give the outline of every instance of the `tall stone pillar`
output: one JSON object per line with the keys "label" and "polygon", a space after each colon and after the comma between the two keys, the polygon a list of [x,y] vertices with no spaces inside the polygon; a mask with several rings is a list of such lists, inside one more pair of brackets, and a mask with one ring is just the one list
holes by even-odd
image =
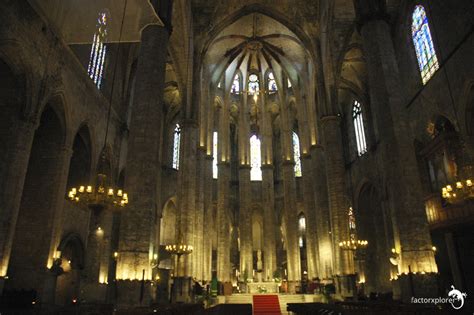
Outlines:
{"label": "tall stone pillar", "polygon": [[328,279],[332,277],[333,273],[333,251],[330,230],[330,223],[327,184],[327,181],[325,163],[325,156],[323,148],[321,145],[311,146],[311,153],[313,168],[312,176],[313,180],[313,186],[315,197],[315,208],[316,224],[318,244],[319,260],[319,277],[323,279]]}
{"label": "tall stone pillar", "polygon": [[347,251],[341,250],[338,244],[343,241],[349,240],[349,226],[347,213],[349,206],[346,196],[344,177],[344,160],[342,142],[341,128],[340,124],[341,118],[338,116],[327,116],[322,118],[322,126],[326,159],[327,187],[328,192],[330,216],[332,239],[332,245],[334,261],[334,273],[340,281],[337,285],[338,293],[344,296],[350,296],[354,294],[353,290],[354,286],[342,278],[354,274],[351,254]]}
{"label": "tall stone pillar", "polygon": [[276,221],[274,191],[274,167],[270,164],[262,164],[262,188],[263,210],[264,214],[263,217],[264,247],[263,251],[264,257],[264,268],[263,272],[265,280],[273,278],[273,274],[278,268],[276,261]]}
{"label": "tall stone pillar", "polygon": [[199,209],[196,209],[197,160],[198,136],[198,132],[197,123],[193,120],[186,120],[182,122],[181,141],[181,151],[182,162],[180,166],[178,184],[178,212],[177,233],[178,241],[198,248],[190,254],[177,257],[177,263],[176,274],[174,279],[175,289],[173,293],[173,301],[191,303],[191,278],[195,275],[200,255],[198,251],[202,251],[202,247],[199,243],[202,238],[202,228],[198,228],[199,220],[202,226],[202,216],[198,214]]}
{"label": "tall stone pillar", "polygon": [[288,280],[290,292],[294,294],[296,284],[301,280],[301,276],[300,253],[298,245],[298,237],[297,233],[298,229],[298,216],[296,204],[296,186],[294,172],[294,162],[286,160],[282,164],[283,191],[284,195],[284,212],[286,227],[286,242],[288,271]]}
{"label": "tall stone pillar", "polygon": [[306,230],[306,238],[307,246],[306,244],[308,275],[308,279],[312,279],[319,276],[319,267],[318,238],[317,221],[315,205],[315,198],[313,184],[315,180],[316,176],[314,176],[313,172],[311,156],[307,154],[302,156],[301,160],[302,164],[303,198],[305,204]]}
{"label": "tall stone pillar", "polygon": [[[125,189],[129,192],[130,205],[123,210],[120,230],[119,253],[117,264],[117,281],[118,295],[117,300],[119,305],[133,305],[148,304],[151,298],[150,281],[152,276],[151,263],[156,244],[151,244],[155,237],[154,225],[157,206],[157,179],[160,175],[161,167],[158,163],[163,115],[162,111],[165,74],[165,67],[167,56],[167,45],[170,34],[169,29],[156,25],[149,25],[142,32],[142,39],[137,67],[133,109],[131,118],[127,162],[127,171],[125,183]],[[143,287],[141,280],[146,280]]]}
{"label": "tall stone pillar", "polygon": [[2,175],[0,179],[0,274],[0,295],[2,294],[5,278],[7,275],[8,267],[12,245],[19,208],[30,155],[36,124],[26,121],[19,121],[15,131],[11,133],[15,138],[12,145],[9,149],[8,164],[2,170]]}
{"label": "tall stone pillar", "polygon": [[396,249],[400,254],[399,272],[437,272],[427,220],[424,208],[423,197],[413,141],[414,137],[410,134],[409,115],[405,107],[406,102],[404,92],[400,82],[400,75],[394,49],[390,27],[386,20],[387,15],[385,1],[377,0],[366,1],[356,0],[355,6],[358,17],[368,69],[369,92],[374,120],[378,145],[379,160],[384,186],[381,190],[387,192],[388,202],[394,228]]}
{"label": "tall stone pillar", "polygon": [[229,206],[230,164],[227,162],[219,162],[218,167],[218,179],[217,213],[216,227],[217,231],[217,279],[222,282],[227,282],[231,280],[230,257],[230,245],[229,216],[230,211]]}
{"label": "tall stone pillar", "polygon": [[196,220],[193,246],[194,246],[193,258],[194,266],[194,276],[198,280],[204,280],[204,258],[205,254],[204,249],[205,236],[204,234],[205,212],[205,187],[208,179],[205,176],[207,175],[206,166],[206,155],[205,148],[200,147],[197,153],[196,194]]}
{"label": "tall stone pillar", "polygon": [[105,302],[107,297],[107,288],[110,258],[112,258],[111,245],[113,214],[108,208],[100,212],[91,214],[91,220],[89,226],[89,234],[87,242],[87,246],[85,260],[85,274],[87,277],[82,280],[80,284],[82,293],[81,297],[90,302]]}
{"label": "tall stone pillar", "polygon": [[213,157],[209,155],[206,155],[204,163],[204,174],[203,172],[204,186],[203,188],[204,192],[204,224],[203,231],[204,235],[203,250],[203,280],[209,281],[212,280],[212,243],[213,229],[217,228],[213,214],[212,185],[213,187],[212,166]]}
{"label": "tall stone pillar", "polygon": [[[239,165],[239,184],[240,206],[239,213],[240,217],[239,219],[240,241],[240,273],[243,278],[246,272],[248,277],[251,277],[253,269],[253,260],[252,215],[250,207],[251,188],[250,175],[250,165]],[[246,279],[241,278],[245,281]]]}

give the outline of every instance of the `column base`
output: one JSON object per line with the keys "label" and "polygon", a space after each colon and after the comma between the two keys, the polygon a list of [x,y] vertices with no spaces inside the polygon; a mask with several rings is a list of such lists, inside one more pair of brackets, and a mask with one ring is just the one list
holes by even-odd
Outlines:
{"label": "column base", "polygon": [[153,301],[152,296],[152,285],[151,281],[129,280],[117,280],[116,284],[117,286],[117,306],[120,308],[124,307],[137,306],[146,306],[150,305]]}
{"label": "column base", "polygon": [[349,274],[351,275],[336,275],[335,278],[336,295],[338,295],[342,298],[353,297],[357,295],[356,281],[356,277],[358,277],[354,274]]}
{"label": "column base", "polygon": [[81,300],[83,300],[87,303],[105,303],[107,299],[107,289],[108,285],[104,283],[105,284],[97,283],[86,283],[82,285],[81,286],[81,292],[83,292],[81,295]]}
{"label": "column base", "polygon": [[397,279],[392,281],[393,294],[394,299],[399,300],[406,303],[411,303],[413,298],[439,297],[438,276],[436,273],[428,273],[424,274],[418,273],[411,273],[409,274],[405,274],[399,275]]}
{"label": "column base", "polygon": [[[295,294],[298,292],[296,291],[301,291],[301,281],[297,281],[299,280],[295,281],[288,281],[287,284],[287,293],[291,294]],[[296,289],[299,287],[299,290]]]}
{"label": "column base", "polygon": [[0,277],[0,296],[4,295],[3,294],[3,290],[5,285],[5,279],[4,277]]}
{"label": "column base", "polygon": [[174,277],[171,291],[172,299],[171,297],[172,303],[191,303],[193,299],[193,285],[191,277]]}

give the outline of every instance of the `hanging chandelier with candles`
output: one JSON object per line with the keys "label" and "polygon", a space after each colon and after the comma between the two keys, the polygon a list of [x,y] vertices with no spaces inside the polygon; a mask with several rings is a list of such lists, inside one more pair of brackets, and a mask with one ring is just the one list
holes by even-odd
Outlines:
{"label": "hanging chandelier with candles", "polygon": [[[111,172],[107,157],[106,149],[110,122],[114,91],[118,62],[119,58],[116,58],[115,61],[111,83],[111,87],[107,117],[104,140],[104,146],[100,157],[96,175],[96,180],[95,185],[88,183],[90,184],[81,185],[77,187],[72,187],[68,192],[67,199],[84,207],[95,210],[110,209],[118,209],[121,207],[125,207],[129,202],[127,193],[121,189],[114,187],[114,186],[110,179]],[[117,45],[116,54],[118,57],[120,47],[127,4],[127,0],[126,0],[124,6],[118,42]]]}
{"label": "hanging chandelier with candles", "polygon": [[355,220],[354,212],[352,207],[349,207],[348,215],[349,223],[349,240],[347,240],[339,242],[339,246],[342,250],[357,251],[363,250],[367,248],[368,244],[368,240],[363,240],[357,239],[356,227]]}
{"label": "hanging chandelier with candles", "polygon": [[463,168],[461,177],[455,182],[444,186],[441,190],[441,194],[444,199],[450,203],[454,204],[458,204],[463,202],[469,199],[474,199],[474,179],[471,175],[472,175],[472,166],[464,166]]}

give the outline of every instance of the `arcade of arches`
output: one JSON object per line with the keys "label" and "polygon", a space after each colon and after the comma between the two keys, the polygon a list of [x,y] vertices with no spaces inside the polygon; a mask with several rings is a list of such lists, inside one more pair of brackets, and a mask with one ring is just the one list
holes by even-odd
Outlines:
{"label": "arcade of arches", "polygon": [[[258,287],[294,294],[333,289],[337,300],[376,293],[407,301],[413,296],[444,296],[451,285],[474,296],[474,209],[472,183],[474,156],[474,42],[472,22],[474,14],[473,1],[411,0],[321,0],[137,1],[7,0],[0,3],[0,292],[4,295],[26,290],[39,305],[67,305],[74,301],[107,303],[125,307],[162,301],[190,302],[192,280],[206,284],[217,278],[220,294],[251,291]],[[98,173],[107,175],[109,186],[127,191],[130,201],[125,207],[86,208],[66,198],[69,189],[95,181]],[[171,244],[190,244],[193,253],[177,256],[165,249]]]}

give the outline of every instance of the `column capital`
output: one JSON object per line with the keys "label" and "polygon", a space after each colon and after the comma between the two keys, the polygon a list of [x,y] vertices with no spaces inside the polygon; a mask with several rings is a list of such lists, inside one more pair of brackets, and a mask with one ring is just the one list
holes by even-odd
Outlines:
{"label": "column capital", "polygon": [[322,125],[324,125],[328,122],[334,121],[338,123],[342,120],[340,114],[335,114],[337,115],[331,115],[323,116],[321,119]]}
{"label": "column capital", "polygon": [[172,31],[172,16],[173,0],[149,0],[149,2],[155,11],[156,14],[163,24],[165,29],[167,30],[170,35],[171,35]]}
{"label": "column capital", "polygon": [[239,166],[239,170],[250,170],[251,168],[252,167],[248,164],[240,164]]}
{"label": "column capital", "polygon": [[295,164],[296,163],[292,160],[283,160],[282,163],[283,166],[289,166],[287,165],[291,166],[294,166]]}
{"label": "column capital", "polygon": [[389,21],[389,16],[386,9],[386,0],[354,0],[354,6],[356,13],[357,28],[358,27],[359,31],[367,22],[380,20],[385,21]]}

